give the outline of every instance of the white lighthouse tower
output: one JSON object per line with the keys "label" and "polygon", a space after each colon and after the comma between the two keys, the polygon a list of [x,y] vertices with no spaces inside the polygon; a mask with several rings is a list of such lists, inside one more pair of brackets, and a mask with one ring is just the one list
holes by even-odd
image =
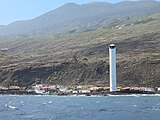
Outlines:
{"label": "white lighthouse tower", "polygon": [[116,92],[116,46],[113,44],[112,43],[109,47],[109,55],[110,69],[110,92]]}

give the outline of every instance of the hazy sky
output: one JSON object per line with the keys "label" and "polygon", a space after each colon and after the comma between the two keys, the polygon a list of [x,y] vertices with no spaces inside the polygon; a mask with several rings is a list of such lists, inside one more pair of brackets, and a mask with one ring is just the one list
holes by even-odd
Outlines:
{"label": "hazy sky", "polygon": [[[26,20],[34,18],[42,14],[55,9],[56,8],[64,4],[69,2],[73,2],[79,4],[84,4],[89,2],[98,1],[114,3],[122,1],[125,1],[123,0],[0,0],[0,25],[5,25],[15,21],[22,20]],[[130,0],[133,1],[138,1],[136,0]],[[156,0],[159,1],[160,1],[160,0]]]}

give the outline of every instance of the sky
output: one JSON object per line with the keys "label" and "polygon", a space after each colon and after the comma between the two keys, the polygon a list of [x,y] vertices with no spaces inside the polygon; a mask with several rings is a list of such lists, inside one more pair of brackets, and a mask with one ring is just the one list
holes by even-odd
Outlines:
{"label": "sky", "polygon": [[[65,4],[65,3],[69,3],[73,2],[79,4],[83,4],[96,1],[106,2],[115,3],[120,2],[125,0],[0,0],[0,25],[6,25],[16,21],[23,20],[29,20],[39,16],[45,13],[55,9]],[[129,0],[132,1],[138,1],[136,0]],[[160,1],[160,0],[156,0],[159,1]]]}

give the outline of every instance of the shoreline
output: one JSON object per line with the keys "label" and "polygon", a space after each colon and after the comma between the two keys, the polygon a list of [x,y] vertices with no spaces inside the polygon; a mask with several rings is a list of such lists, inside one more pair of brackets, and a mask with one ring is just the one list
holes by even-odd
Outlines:
{"label": "shoreline", "polygon": [[116,92],[111,92],[97,93],[98,92],[94,93],[75,93],[77,94],[69,93],[56,93],[44,94],[46,93],[42,94],[37,94],[32,92],[32,93],[25,92],[25,93],[14,92],[10,93],[4,92],[6,93],[0,93],[0,95],[21,95],[19,96],[24,95],[31,95],[36,96],[40,95],[45,96],[45,95],[49,96],[47,95],[52,96],[160,96],[160,93],[158,92],[153,92],[155,93],[151,92],[142,92],[144,93],[137,92],[133,92],[129,93],[123,92],[118,91]]}
{"label": "shoreline", "polygon": [[51,95],[47,94],[49,95],[35,94],[37,95],[29,94],[28,95],[26,94],[21,95],[23,94],[19,95],[20,94],[0,94],[0,96],[47,96],[62,97],[142,97],[151,96],[155,96],[160,97],[160,94],[130,94],[126,95],[128,94],[116,95],[105,95],[107,96],[99,95],[93,95],[89,96],[83,95]]}
{"label": "shoreline", "polygon": [[118,96],[129,95],[157,95],[159,94],[160,96],[160,91],[156,90],[153,91],[149,90],[151,91],[147,90],[149,91],[144,90],[140,90],[126,89],[118,90],[114,92],[110,92],[110,90],[100,89],[96,90],[84,91],[80,89],[81,90],[76,90],[76,92],[72,91],[67,91],[69,92],[63,91],[63,92],[59,90],[45,90],[42,92],[37,93],[35,90],[31,90],[25,89],[26,90],[18,89],[3,89],[5,90],[0,90],[0,95],[49,95],[66,96],[111,96],[115,95],[113,96],[120,95]]}

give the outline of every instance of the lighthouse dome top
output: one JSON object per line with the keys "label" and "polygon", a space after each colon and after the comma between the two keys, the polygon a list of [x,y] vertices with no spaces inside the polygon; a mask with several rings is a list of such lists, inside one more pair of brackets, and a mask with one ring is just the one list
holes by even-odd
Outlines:
{"label": "lighthouse dome top", "polygon": [[111,44],[109,47],[112,49],[114,49],[116,47],[115,44]]}

